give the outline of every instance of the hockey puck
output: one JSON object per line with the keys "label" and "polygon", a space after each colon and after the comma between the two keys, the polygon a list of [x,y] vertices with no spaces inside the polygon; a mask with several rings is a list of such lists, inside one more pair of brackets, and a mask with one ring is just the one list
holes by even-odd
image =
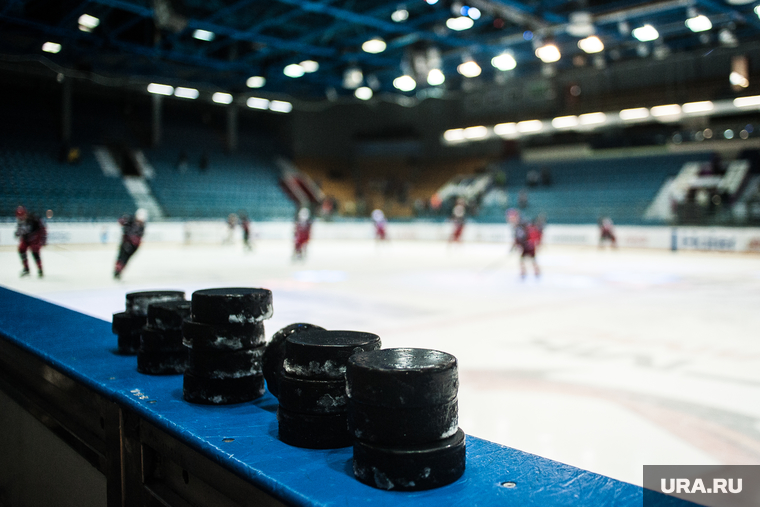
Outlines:
{"label": "hockey puck", "polygon": [[350,356],[356,352],[369,351],[379,349],[381,345],[380,337],[371,333],[352,331],[332,331],[311,330],[309,331],[292,335],[286,339],[285,356],[283,363],[283,372],[293,377],[316,379],[332,379],[343,378],[346,370],[346,364]]}
{"label": "hockey puck", "polygon": [[141,330],[138,328],[129,332],[123,332],[118,335],[117,343],[118,353],[125,355],[132,355],[137,354],[140,346],[141,338]]}
{"label": "hockey puck", "polygon": [[274,334],[267,345],[262,359],[263,371],[267,384],[267,388],[273,396],[278,397],[278,379],[285,355],[285,342],[288,337],[292,335],[310,330],[325,330],[321,327],[306,323],[295,323],[281,329]]}
{"label": "hockey puck", "polygon": [[279,392],[279,405],[285,409],[291,411],[312,414],[326,414],[346,412],[347,400],[344,380],[314,380],[291,377],[287,375],[281,375],[278,380]]}
{"label": "hockey puck", "polygon": [[450,437],[456,433],[458,426],[458,403],[456,398],[443,404],[420,407],[400,407],[394,408],[371,405],[357,402],[352,399],[347,406],[349,431],[355,437],[367,442],[393,446],[423,444],[437,441]]}
{"label": "hockey puck", "polygon": [[466,440],[464,432],[460,428],[453,436],[435,443],[400,447],[389,447],[355,440],[353,446],[353,468],[355,477],[361,482],[381,490],[410,491],[418,491],[436,488],[452,483],[462,476],[465,470],[466,456]]}
{"label": "hockey puck", "polygon": [[265,391],[263,375],[254,375],[236,378],[211,379],[196,375],[187,369],[184,374],[183,385],[183,395],[185,400],[192,403],[220,405],[239,403],[253,400],[262,396]]}
{"label": "hockey puck", "polygon": [[371,405],[391,407],[420,407],[444,404],[456,397],[458,389],[457,359],[448,353],[426,349],[398,348],[364,352],[354,355],[349,359],[346,372],[347,392],[352,400]]}
{"label": "hockey puck", "polygon": [[184,373],[187,367],[187,352],[184,350],[168,351],[149,351],[142,349],[138,352],[137,361],[137,371],[144,374],[160,375],[177,374]]}
{"label": "hockey puck", "polygon": [[214,379],[236,378],[254,375],[262,375],[261,357],[264,350],[264,345],[255,348],[232,351],[218,351],[195,349],[189,349],[189,362],[192,372],[199,376]]}
{"label": "hockey puck", "polygon": [[194,321],[210,324],[248,324],[268,319],[272,316],[273,311],[271,290],[256,288],[219,288],[195,291],[192,296],[192,315]]}
{"label": "hockey puck", "polygon": [[185,319],[182,325],[183,341],[185,345],[191,348],[209,350],[238,350],[256,347],[264,344],[266,339],[263,321],[241,325],[233,325],[229,324],[223,325],[206,324]]}
{"label": "hockey puck", "polygon": [[158,303],[153,303],[149,304],[147,312],[147,320],[149,325],[155,328],[165,330],[180,330],[184,319],[190,317],[191,311],[191,301],[181,300]]}
{"label": "hockey puck", "polygon": [[112,323],[112,332],[115,334],[121,334],[123,333],[128,334],[135,331],[139,332],[146,322],[146,316],[137,315],[126,312],[121,312],[119,313],[114,313]]}
{"label": "hockey puck", "polygon": [[295,412],[279,407],[277,414],[280,440],[289,445],[299,447],[315,449],[327,449],[347,447],[353,443],[347,428],[347,421],[345,413],[321,415],[306,414]]}
{"label": "hockey puck", "polygon": [[148,325],[142,329],[140,337],[140,346],[141,350],[159,351],[184,351],[185,348],[182,342],[182,336],[181,331],[175,329],[167,330],[156,329]]}
{"label": "hockey puck", "polygon": [[147,315],[148,305],[168,301],[185,300],[185,293],[182,291],[174,291],[169,290],[165,291],[146,291],[126,293],[126,309],[128,313],[136,314],[145,316]]}

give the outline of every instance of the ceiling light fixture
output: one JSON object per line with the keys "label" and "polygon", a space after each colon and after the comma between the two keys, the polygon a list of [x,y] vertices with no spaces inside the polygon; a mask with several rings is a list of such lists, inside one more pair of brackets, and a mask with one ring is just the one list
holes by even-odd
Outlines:
{"label": "ceiling light fixture", "polygon": [[255,97],[251,97],[247,99],[246,104],[249,108],[256,109],[264,110],[269,109],[269,105],[270,101],[268,99]]}
{"label": "ceiling light fixture", "polygon": [[147,88],[147,90],[149,93],[161,95],[172,95],[174,91],[173,87],[168,85],[156,83],[150,83]]}
{"label": "ceiling light fixture", "polygon": [[431,86],[437,86],[443,84],[445,81],[445,76],[440,69],[431,69],[428,74],[427,79],[427,83]]}
{"label": "ceiling light fixture", "polygon": [[215,37],[214,33],[209,31],[200,29],[196,29],[193,33],[193,38],[204,41],[213,41]]}
{"label": "ceiling light fixture", "polygon": [[735,98],[733,101],[734,106],[739,108],[760,106],[760,95],[752,96]]}
{"label": "ceiling light fixture", "polygon": [[517,124],[513,122],[505,123],[498,124],[494,126],[494,133],[500,136],[513,136],[518,134]]}
{"label": "ceiling light fixture", "polygon": [[646,42],[656,40],[659,36],[659,32],[651,25],[647,24],[637,28],[632,31],[632,35],[638,40],[642,42]]}
{"label": "ceiling light fixture", "polygon": [[543,129],[543,124],[541,120],[528,120],[526,121],[522,121],[517,123],[516,127],[518,132],[523,133],[529,133],[538,132]]}
{"label": "ceiling light fixture", "polygon": [[384,40],[378,37],[365,41],[362,45],[362,50],[368,53],[373,54],[377,54],[383,52],[386,48],[386,44]]}
{"label": "ceiling light fixture", "polygon": [[355,97],[361,100],[370,100],[373,96],[373,92],[371,88],[366,86],[363,86],[356,89],[354,93]]}
{"label": "ceiling light fixture", "polygon": [[96,17],[92,16],[88,14],[82,14],[78,19],[79,28],[81,31],[90,32],[100,24],[100,20]]}
{"label": "ceiling light fixture", "polygon": [[260,88],[264,86],[266,82],[265,78],[261,76],[252,76],[247,79],[246,84],[249,88]]}
{"label": "ceiling light fixture", "polygon": [[460,128],[455,129],[451,129],[444,132],[443,136],[446,141],[451,142],[456,142],[465,140],[464,133],[464,129]]}
{"label": "ceiling light fixture", "polygon": [[174,91],[174,95],[179,98],[194,99],[198,98],[199,92],[197,89],[184,87],[177,87]]}
{"label": "ceiling light fixture", "polygon": [[602,112],[596,112],[592,113],[588,113],[579,115],[579,121],[581,125],[596,125],[601,124],[606,122],[606,114]]}
{"label": "ceiling light fixture", "polygon": [[589,36],[589,37],[582,39],[578,41],[578,47],[585,52],[589,54],[599,53],[604,50],[604,45],[602,41],[596,36]]}
{"label": "ceiling light fixture", "polygon": [[402,76],[395,78],[393,82],[394,87],[402,91],[406,92],[414,90],[416,87],[416,82],[411,76],[407,75],[402,75]]}
{"label": "ceiling light fixture", "polygon": [[663,117],[676,116],[681,114],[681,107],[677,104],[670,104],[666,105],[655,106],[650,109],[651,116],[660,118]]}
{"label": "ceiling light fixture", "polygon": [[487,137],[488,131],[487,127],[483,126],[474,126],[472,127],[465,128],[463,134],[466,139],[474,140],[475,139],[482,139]]}
{"label": "ceiling light fixture", "polygon": [[399,7],[398,9],[391,14],[392,21],[399,23],[407,20],[409,16],[409,12],[403,7]]}
{"label": "ceiling light fixture", "polygon": [[619,116],[622,120],[626,121],[639,120],[648,118],[650,114],[649,109],[642,107],[640,108],[636,108],[624,109],[619,112]]}
{"label": "ceiling light fixture", "polygon": [[215,92],[212,96],[212,101],[216,103],[223,104],[229,104],[233,102],[233,97],[231,94],[223,92]]}
{"label": "ceiling light fixture", "polygon": [[461,16],[456,18],[449,18],[446,22],[446,26],[450,29],[456,31],[461,31],[466,30],[470,28],[474,25],[474,21],[469,17],[465,16]]}
{"label": "ceiling light fixture", "polygon": [[287,76],[293,78],[298,78],[303,76],[305,72],[302,66],[298,64],[289,64],[284,68],[283,73]]}
{"label": "ceiling light fixture", "polygon": [[573,115],[574,116],[567,116],[557,117],[552,120],[552,126],[557,129],[561,129],[574,127],[578,125],[578,117]]}
{"label": "ceiling light fixture", "polygon": [[545,63],[552,63],[558,61],[561,57],[560,52],[556,45],[551,44],[547,44],[543,46],[538,48],[537,48],[535,52],[536,56],[540,59]]}
{"label": "ceiling light fixture", "polygon": [[276,112],[288,113],[292,111],[293,107],[291,103],[289,102],[276,100],[272,100],[269,104],[269,109]]}
{"label": "ceiling light fixture", "polygon": [[482,71],[481,67],[473,60],[468,61],[464,62],[456,67],[458,72],[465,77],[472,78],[476,77],[480,75]]}
{"label": "ceiling light fixture", "polygon": [[710,20],[707,16],[703,15],[699,15],[689,18],[685,22],[686,26],[693,32],[701,32],[709,30],[712,28],[712,24]]}
{"label": "ceiling light fixture", "polygon": [[502,71],[513,70],[516,66],[516,61],[513,55],[509,53],[503,53],[491,59],[492,66]]}
{"label": "ceiling light fixture", "polygon": [[690,114],[706,112],[712,111],[714,108],[713,102],[709,101],[701,101],[699,102],[695,102],[687,103],[683,104],[681,108],[682,112],[686,114]]}
{"label": "ceiling light fixture", "polygon": [[62,48],[61,44],[56,43],[52,42],[45,42],[42,47],[43,52],[53,53],[54,54],[60,52]]}
{"label": "ceiling light fixture", "polygon": [[313,60],[304,60],[299,64],[305,73],[311,73],[316,72],[319,68],[319,63]]}

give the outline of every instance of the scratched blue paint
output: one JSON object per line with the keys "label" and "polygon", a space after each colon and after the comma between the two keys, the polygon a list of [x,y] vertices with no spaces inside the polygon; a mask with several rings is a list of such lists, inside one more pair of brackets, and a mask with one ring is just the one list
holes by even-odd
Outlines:
{"label": "scratched blue paint", "polygon": [[[467,465],[465,475],[453,484],[430,491],[407,493],[382,491],[359,483],[351,473],[351,448],[332,450],[310,450],[291,447],[277,440],[276,399],[269,394],[253,402],[227,406],[206,406],[187,403],[182,399],[182,376],[147,376],[136,372],[136,357],[116,355],[116,336],[112,334],[110,323],[5,289],[0,287],[0,335],[102,395],[132,410],[153,424],[285,502],[297,505],[369,505],[441,507],[457,505],[468,506],[551,506],[589,505],[642,506],[644,492],[640,487],[470,436],[467,437]],[[516,485],[510,489],[500,485],[511,481]],[[672,505],[666,499],[661,505]]]}

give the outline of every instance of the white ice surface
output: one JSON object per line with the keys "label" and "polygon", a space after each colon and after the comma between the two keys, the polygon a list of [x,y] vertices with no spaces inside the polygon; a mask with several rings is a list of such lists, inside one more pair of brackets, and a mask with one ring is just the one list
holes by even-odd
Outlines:
{"label": "white ice surface", "polygon": [[268,287],[274,294],[274,316],[265,324],[268,335],[293,322],[308,322],[328,328],[378,333],[385,347],[423,347],[446,351],[458,357],[460,373],[460,426],[468,433],[640,485],[643,464],[760,464],[760,255],[548,247],[538,253],[543,275],[520,280],[516,254],[507,255],[507,245],[467,244],[452,247],[437,242],[312,242],[306,261],[292,264],[290,243],[261,241],[247,255],[240,246],[164,246],[145,244],[129,263],[119,283],[111,278],[116,252],[112,246],[73,247],[51,246],[43,250],[46,278],[17,278],[21,268],[17,254],[11,249],[0,250],[0,284],[103,319],[123,310],[125,292],[153,289],[184,289],[189,297],[196,289],[230,286]]}

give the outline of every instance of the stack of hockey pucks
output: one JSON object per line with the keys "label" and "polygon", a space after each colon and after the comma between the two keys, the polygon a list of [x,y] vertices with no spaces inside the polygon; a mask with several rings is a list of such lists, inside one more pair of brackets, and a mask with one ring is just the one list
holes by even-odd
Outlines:
{"label": "stack of hockey pucks", "polygon": [[354,438],[353,461],[354,474],[359,481],[379,489],[403,491],[426,490],[446,485],[456,480],[465,472],[465,434],[458,427],[458,411],[457,398],[458,384],[457,361],[455,357],[443,352],[425,349],[399,348],[357,353],[349,359],[346,372],[349,422],[349,430]]}
{"label": "stack of hockey pucks", "polygon": [[184,301],[186,294],[182,291],[141,291],[126,294],[126,311],[113,314],[112,329],[113,333],[118,335],[118,350],[119,354],[132,355],[137,354],[140,347],[141,333],[147,321],[147,311],[150,304],[177,300]]}
{"label": "stack of hockey pucks", "polygon": [[381,345],[380,337],[370,332],[311,330],[288,336],[285,343],[285,355],[277,384],[279,404],[277,416],[279,424],[279,437],[285,443],[293,446],[317,449],[339,448],[351,445],[352,439],[347,427],[347,403],[345,378],[346,364],[353,353],[379,349]]}
{"label": "stack of hockey pucks", "polygon": [[183,393],[185,400],[195,403],[210,404],[230,404],[254,400],[262,395],[265,391],[261,360],[265,347],[265,335],[263,321],[271,317],[273,311],[271,290],[257,288],[221,288],[195,291],[192,296],[192,318],[183,323],[183,341],[189,349],[189,364],[184,375]]}
{"label": "stack of hockey pucks", "polygon": [[285,351],[286,339],[290,336],[299,333],[311,330],[324,330],[324,328],[306,323],[294,323],[283,328],[276,332],[267,344],[262,357],[262,364],[263,372],[268,390],[275,398],[279,397],[279,389],[278,389],[280,372],[282,368],[285,355]]}
{"label": "stack of hockey pucks", "polygon": [[147,325],[142,329],[140,346],[137,357],[137,368],[139,372],[147,374],[179,374],[185,371],[188,359],[187,348],[183,345],[182,332],[182,322],[191,315],[191,302],[184,300],[177,300],[159,303],[152,303],[148,306],[147,317]]}

